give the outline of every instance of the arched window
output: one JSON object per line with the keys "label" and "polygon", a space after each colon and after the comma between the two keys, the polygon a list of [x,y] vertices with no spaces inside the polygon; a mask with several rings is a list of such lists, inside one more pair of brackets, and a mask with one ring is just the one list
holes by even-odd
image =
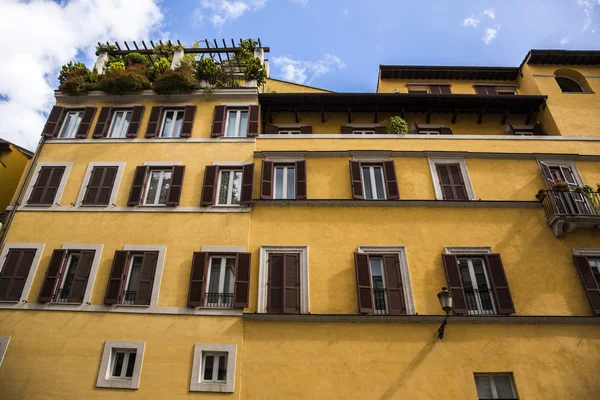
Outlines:
{"label": "arched window", "polygon": [[583,88],[579,85],[580,84],[571,78],[563,76],[555,76],[555,78],[562,91],[563,92],[567,92],[571,93],[576,92],[584,92]]}

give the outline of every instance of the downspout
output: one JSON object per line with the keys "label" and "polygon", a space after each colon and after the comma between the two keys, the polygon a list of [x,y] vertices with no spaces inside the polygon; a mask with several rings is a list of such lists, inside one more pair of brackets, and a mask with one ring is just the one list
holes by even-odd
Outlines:
{"label": "downspout", "polygon": [[0,250],[3,245],[9,229],[12,222],[20,204],[26,188],[33,172],[46,138],[42,136],[33,157],[25,178],[22,184],[12,210],[5,225],[0,238]]}

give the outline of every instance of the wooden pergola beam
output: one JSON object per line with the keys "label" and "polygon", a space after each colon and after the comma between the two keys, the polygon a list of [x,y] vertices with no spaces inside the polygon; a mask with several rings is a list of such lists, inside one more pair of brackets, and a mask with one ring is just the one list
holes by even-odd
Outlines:
{"label": "wooden pergola beam", "polygon": [[485,113],[486,112],[482,109],[479,111],[477,123],[480,125],[482,123],[483,117]]}
{"label": "wooden pergola beam", "polygon": [[509,114],[509,112],[508,108],[505,110],[501,119],[501,125],[505,125]]}

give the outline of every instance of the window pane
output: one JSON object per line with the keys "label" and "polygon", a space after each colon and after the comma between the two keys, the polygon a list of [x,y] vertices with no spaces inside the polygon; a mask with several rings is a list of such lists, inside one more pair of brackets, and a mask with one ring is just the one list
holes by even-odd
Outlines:
{"label": "window pane", "polygon": [[241,183],[242,177],[242,171],[234,171],[233,176],[232,197],[232,201],[231,199],[232,204],[239,204],[240,202],[241,187],[242,181]]}
{"label": "window pane", "polygon": [[219,195],[218,199],[217,204],[227,204],[227,199],[229,183],[230,175],[231,171],[225,170],[224,170],[220,172],[221,177],[220,180]]}
{"label": "window pane", "polygon": [[275,194],[274,198],[277,199],[283,199],[283,185],[284,167],[276,167],[275,170]]}
{"label": "window pane", "polygon": [[136,292],[141,268],[142,260],[142,256],[134,256],[132,262],[128,285],[126,290],[128,291]]}
{"label": "window pane", "polygon": [[374,167],[374,171],[375,177],[377,195],[377,199],[385,199],[384,184],[383,176],[383,172],[381,167]]}
{"label": "window pane", "polygon": [[63,301],[67,301],[70,290],[79,259],[79,254],[72,254],[69,259],[69,263],[67,267],[67,270],[64,277],[62,285],[59,291],[58,298],[59,302]]}
{"label": "window pane", "polygon": [[218,380],[220,381],[224,381],[226,380],[227,364],[226,359],[228,358],[224,355],[220,355],[222,356],[219,356],[218,375]]}
{"label": "window pane", "polygon": [[[210,279],[208,287],[208,293],[218,293],[220,292],[219,288],[219,284],[221,268],[221,257],[215,257],[211,258],[211,262]],[[216,302],[211,300],[217,300],[208,298],[208,302]]]}
{"label": "window pane", "polygon": [[115,377],[120,377],[122,369],[124,357],[125,354],[122,352],[116,352],[115,356],[113,360],[113,369],[112,376]]}
{"label": "window pane", "polygon": [[123,112],[121,111],[117,111],[119,112],[115,112],[112,123],[111,131],[109,132],[108,137],[120,137],[120,130],[119,130],[123,121]]}
{"label": "window pane", "polygon": [[596,280],[597,284],[600,285],[600,261],[598,260],[591,260],[590,258],[589,263],[589,264]]}
{"label": "window pane", "polygon": [[163,175],[163,180],[162,182],[160,195],[158,204],[166,204],[171,178],[171,171],[162,171]]}
{"label": "window pane", "polygon": [[373,284],[373,288],[384,288],[383,281],[383,276],[382,259],[377,258],[373,258],[370,260],[371,266],[371,272]]}
{"label": "window pane", "polygon": [[145,204],[155,204],[156,195],[158,190],[159,178],[160,180],[161,171],[151,171],[149,180],[147,193],[146,200]]}
{"label": "window pane", "polygon": [[172,131],[174,122],[173,119],[175,111],[167,111],[165,115],[165,118],[163,128],[161,135],[163,137],[168,137],[172,136]]}
{"label": "window pane", "polygon": [[510,379],[509,375],[494,375],[494,381],[495,385],[498,399],[513,399],[514,397],[512,390]]}
{"label": "window pane", "polygon": [[486,291],[489,289],[486,280],[483,263],[481,259],[473,259],[472,262],[478,289],[481,291]]}
{"label": "window pane", "polygon": [[248,120],[248,112],[246,111],[241,111],[240,114],[240,126],[239,131],[237,136],[246,136]]}
{"label": "window pane", "polygon": [[373,199],[373,190],[371,182],[370,167],[362,167],[363,175],[363,180],[365,196],[365,199]]}
{"label": "window pane", "polygon": [[460,270],[463,283],[465,289],[467,289],[472,290],[473,286],[472,284],[468,266],[468,263],[466,259],[459,259],[458,261],[458,265]]}
{"label": "window pane", "polygon": [[82,112],[69,112],[66,117],[64,122],[63,129],[58,137],[70,138],[75,136],[74,135],[79,126],[81,120]]}
{"label": "window pane", "polygon": [[175,120],[173,134],[172,132],[172,137],[178,137],[180,136],[183,119],[183,111],[178,111],[176,114],[176,118]]}
{"label": "window pane", "polygon": [[287,198],[290,199],[294,199],[295,197],[295,169],[292,167],[287,167]]}
{"label": "window pane", "polygon": [[478,395],[479,399],[493,399],[492,394],[490,383],[490,380],[488,376],[477,375],[475,378]]}
{"label": "window pane", "polygon": [[209,381],[213,380],[213,372],[214,356],[210,355],[206,355],[205,358],[205,362],[204,364],[205,366],[203,379]]}
{"label": "window pane", "polygon": [[226,258],[226,266],[223,293],[233,294],[235,278],[235,258]]}
{"label": "window pane", "polygon": [[236,123],[237,111],[228,111],[227,127],[226,136],[237,136],[236,133]]}
{"label": "window pane", "polygon": [[129,354],[128,365],[127,364],[126,374],[125,376],[130,378],[133,376],[133,372],[135,364],[136,357],[136,353],[135,352]]}

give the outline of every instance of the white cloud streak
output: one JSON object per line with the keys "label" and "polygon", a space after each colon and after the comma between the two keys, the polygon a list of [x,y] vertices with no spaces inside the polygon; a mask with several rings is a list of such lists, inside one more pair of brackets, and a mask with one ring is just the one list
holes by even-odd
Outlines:
{"label": "white cloud streak", "polygon": [[485,44],[488,45],[497,37],[499,26],[498,29],[488,28],[485,31],[485,33],[482,39]]}
{"label": "white cloud streak", "polygon": [[283,79],[289,81],[301,84],[310,84],[315,78],[337,70],[341,70],[345,68],[345,63],[337,56],[327,53],[322,58],[317,61],[305,61],[295,60],[288,56],[274,57],[273,64],[278,68]]}
{"label": "white cloud streak", "polygon": [[591,25],[593,17],[595,5],[600,5],[600,0],[576,0],[579,7],[582,8],[585,15],[585,21],[583,26],[581,32],[586,32]]}
{"label": "white cloud streak", "polygon": [[0,137],[30,149],[35,148],[48,112],[54,102],[53,91],[58,85],[56,78],[62,65],[82,54],[87,57],[88,65],[92,62],[95,43],[99,41],[134,40],[146,39],[158,32],[163,16],[157,0],[109,0],[95,1],[73,0],[59,4],[46,0],[36,0],[25,2],[14,0],[0,0],[0,38],[0,45]]}
{"label": "white cloud streak", "polygon": [[465,19],[464,20],[462,25],[468,27],[476,27],[479,25],[480,21],[480,19],[476,18],[475,15],[472,16]]}
{"label": "white cloud streak", "polygon": [[304,7],[307,5],[309,0],[290,0],[291,3],[294,3]]}
{"label": "white cloud streak", "polygon": [[232,21],[238,19],[248,12],[253,11],[257,11],[263,8],[266,4],[267,0],[202,0],[199,7],[192,11],[192,18],[194,22],[198,24],[203,22],[207,18],[214,27],[220,27],[228,21]]}
{"label": "white cloud streak", "polygon": [[489,18],[493,20],[496,16],[495,11],[493,8],[488,9],[484,10],[483,14],[485,15]]}
{"label": "white cloud streak", "polygon": [[568,38],[568,36],[565,37],[559,41],[560,45],[563,46],[564,46],[570,42]]}

